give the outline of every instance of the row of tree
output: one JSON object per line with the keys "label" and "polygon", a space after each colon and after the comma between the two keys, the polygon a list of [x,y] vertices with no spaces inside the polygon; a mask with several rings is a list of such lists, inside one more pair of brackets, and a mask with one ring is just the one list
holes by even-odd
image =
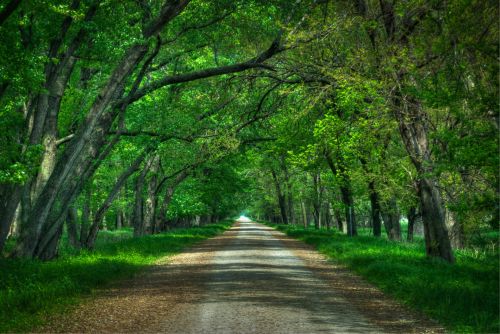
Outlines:
{"label": "row of tree", "polygon": [[134,227],[134,234],[156,233],[176,224],[208,222],[247,209],[254,215],[280,220],[284,223],[314,220],[316,227],[335,224],[351,236],[356,236],[358,223],[369,223],[375,236],[380,236],[383,223],[389,238],[401,239],[400,220],[404,214],[412,226],[422,221],[428,254],[453,262],[452,246],[462,247],[473,232],[498,227],[498,4],[493,1],[396,1],[392,0],[312,1],[271,1],[143,0],[108,2],[88,0],[28,1],[10,0],[0,7],[0,128],[0,251],[10,234],[17,240],[11,256],[46,259],[55,257],[65,225],[74,246],[93,248],[99,229],[126,224]]}
{"label": "row of tree", "polygon": [[277,219],[285,224],[312,216],[316,227],[334,222],[349,235],[356,236],[358,223],[372,227],[374,236],[381,236],[382,222],[389,239],[401,239],[400,221],[404,216],[409,222],[408,239],[412,239],[415,225],[422,220],[427,254],[454,262],[452,248],[462,248],[477,232],[497,230],[499,221],[498,134],[498,4],[490,1],[416,1],[408,2],[359,0],[349,2],[320,2],[302,23],[307,29],[300,38],[308,41],[307,46],[290,50],[285,60],[276,67],[279,74],[269,75],[269,106],[283,98],[288,100],[285,107],[277,106],[280,113],[267,124],[278,140],[265,146],[261,163],[254,168],[267,171],[256,188],[261,194],[275,193],[256,205],[256,212],[265,212],[268,219]]}

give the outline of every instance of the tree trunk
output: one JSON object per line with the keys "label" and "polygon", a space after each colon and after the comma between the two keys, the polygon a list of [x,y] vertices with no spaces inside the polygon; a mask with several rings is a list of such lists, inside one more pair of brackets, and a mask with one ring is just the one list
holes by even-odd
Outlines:
{"label": "tree trunk", "polygon": [[9,234],[10,228],[16,214],[17,209],[21,198],[22,187],[17,185],[10,185],[6,186],[0,187],[1,196],[0,207],[0,254],[5,246],[5,243]]}
{"label": "tree trunk", "polygon": [[321,184],[321,180],[320,173],[318,172],[314,174],[313,175],[313,181],[314,193],[313,208],[314,220],[315,228],[320,230],[322,221],[321,220],[321,214],[322,212],[321,207],[322,197]]}
{"label": "tree trunk", "polygon": [[301,208],[303,224],[304,228],[307,228],[308,226],[307,216],[306,207],[304,200],[301,200]]}
{"label": "tree trunk", "polygon": [[456,249],[460,249],[464,248],[463,228],[455,213],[445,207],[445,219],[447,227],[452,248]]}
{"label": "tree trunk", "polygon": [[443,204],[437,183],[432,177],[432,169],[433,163],[428,142],[427,125],[427,115],[422,109],[418,101],[407,97],[403,101],[403,94],[398,94],[395,98],[394,104],[396,105],[395,114],[399,124],[400,133],[408,153],[417,171],[418,177],[417,183],[421,214],[424,226],[424,232],[426,247],[426,255],[434,257],[439,257],[449,262],[454,262],[454,258],[445,222],[443,210]]}
{"label": "tree trunk", "polygon": [[[159,221],[160,230],[163,231],[168,229],[168,217],[167,219],[168,209],[169,205],[173,197],[176,187],[186,179],[189,175],[188,170],[185,170],[175,176],[174,180],[170,186],[168,186],[165,192],[164,197],[160,206],[159,214],[159,218],[160,222]],[[211,222],[210,217],[209,222]]]}
{"label": "tree trunk", "polygon": [[110,207],[112,203],[129,177],[136,171],[137,171],[140,165],[145,158],[147,153],[150,150],[146,149],[140,156],[136,158],[132,164],[122,173],[116,182],[113,188],[108,195],[106,199],[96,212],[93,221],[92,225],[88,234],[86,238],[85,244],[85,248],[92,249],[95,243],[99,229],[100,225],[101,225],[107,211]]}
{"label": "tree trunk", "polygon": [[387,235],[390,240],[394,240],[401,241],[401,228],[400,221],[401,215],[396,202],[395,198],[392,198],[389,202],[384,205],[384,208],[381,213],[384,220],[384,225]]}
{"label": "tree trunk", "polygon": [[381,235],[381,231],[380,206],[378,193],[376,192],[375,185],[374,181],[370,181],[369,184],[370,197],[371,209],[371,218],[373,231],[373,235],[376,237],[380,237]]}
{"label": "tree trunk", "polygon": [[143,192],[146,176],[150,166],[151,158],[146,163],[142,171],[138,176],[135,183],[135,197],[134,204],[133,219],[132,223],[134,228],[134,237],[142,236],[144,233],[144,207]]}
{"label": "tree trunk", "polygon": [[278,202],[280,210],[282,222],[284,224],[288,224],[288,219],[287,214],[285,197],[282,191],[280,183],[274,170],[275,169],[271,169],[271,173],[275,184],[277,196],[278,198]]}
{"label": "tree trunk", "polygon": [[73,206],[69,208],[66,222],[68,237],[69,242],[71,246],[79,250],[80,246],[80,245],[78,237],[77,226],[78,216],[76,207]]}
{"label": "tree trunk", "polygon": [[414,232],[415,224],[417,217],[417,212],[416,207],[412,206],[409,210],[407,215],[408,223],[407,240],[408,242],[412,242],[414,238]]}
{"label": "tree trunk", "polygon": [[357,230],[356,219],[354,209],[354,202],[350,186],[340,186],[342,200],[345,208],[346,226],[348,236],[357,236]]}
{"label": "tree trunk", "polygon": [[335,209],[334,211],[335,217],[337,223],[337,227],[339,231],[344,232],[344,225],[342,220],[342,216],[339,210]]}
{"label": "tree trunk", "polygon": [[121,64],[119,64],[110,78],[107,85],[103,88],[82,125],[77,131],[74,138],[70,141],[62,155],[61,159],[57,162],[53,172],[43,188],[33,206],[28,219],[24,225],[15,253],[19,257],[32,257],[37,246],[42,227],[47,221],[58,196],[63,189],[64,185],[69,175],[73,175],[82,159],[82,152],[87,147],[91,140],[95,140],[95,136],[100,136],[105,137],[107,133],[95,133],[94,131],[96,126],[102,118],[104,112],[117,92],[122,86],[123,81],[142,58],[145,53],[145,46],[133,47],[129,50]]}
{"label": "tree trunk", "polygon": [[287,193],[286,192],[287,204],[287,217],[289,221],[290,224],[294,224],[295,222],[293,202],[293,195],[292,184],[290,180],[290,177],[288,169],[284,161],[284,159],[282,159],[282,168],[284,172],[285,181]]}
{"label": "tree trunk", "polygon": [[123,212],[120,210],[119,209],[116,215],[115,226],[115,230],[119,230],[122,229],[123,223]]}
{"label": "tree trunk", "polygon": [[356,219],[354,209],[354,201],[353,196],[351,191],[350,180],[343,167],[342,168],[342,164],[337,168],[329,151],[325,151],[324,154],[326,161],[332,172],[334,176],[338,176],[337,169],[339,169],[341,175],[343,180],[340,187],[342,203],[343,203],[345,208],[346,226],[346,232],[348,236],[356,236],[357,232]]}
{"label": "tree trunk", "polygon": [[83,247],[85,244],[88,233],[90,223],[91,209],[91,191],[90,189],[86,189],[84,199],[81,218],[80,237],[80,245]]}
{"label": "tree trunk", "polygon": [[158,155],[155,155],[152,159],[150,170],[151,176],[148,183],[147,188],[146,199],[144,205],[143,229],[145,233],[154,233],[155,227],[155,216],[157,200],[158,172],[160,160]]}

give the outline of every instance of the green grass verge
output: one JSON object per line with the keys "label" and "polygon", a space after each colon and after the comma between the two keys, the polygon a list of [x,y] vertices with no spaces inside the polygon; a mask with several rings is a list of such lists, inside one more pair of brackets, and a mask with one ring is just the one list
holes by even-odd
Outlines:
{"label": "green grass verge", "polygon": [[412,243],[394,242],[369,236],[360,236],[351,238],[337,232],[322,230],[306,229],[296,226],[267,224],[284,232],[288,235],[315,246],[320,252],[352,269],[385,292],[412,308],[421,312],[438,321],[452,331],[462,333],[499,333],[499,262],[498,253],[490,253],[467,250],[456,251],[456,264],[452,265],[437,259],[430,259],[425,256],[424,246],[422,241]]}
{"label": "green grass verge", "polygon": [[104,286],[110,282],[125,278],[130,277],[159,258],[179,253],[185,248],[195,243],[223,232],[232,225],[232,221],[226,221],[216,224],[212,224],[201,227],[174,230],[161,234],[130,239],[131,231],[121,231],[100,233],[94,252],[82,251],[77,254],[73,254],[65,248],[62,256],[54,261],[42,262],[34,260],[0,259],[0,332],[23,332],[32,330],[42,324],[47,315],[62,312],[71,305],[78,303],[82,297],[91,293],[93,289]]}

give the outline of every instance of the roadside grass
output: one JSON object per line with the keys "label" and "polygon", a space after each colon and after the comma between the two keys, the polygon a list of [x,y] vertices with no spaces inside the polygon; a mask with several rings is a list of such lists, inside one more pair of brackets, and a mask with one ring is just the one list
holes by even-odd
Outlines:
{"label": "roadside grass", "polygon": [[351,238],[338,232],[323,230],[306,229],[299,226],[267,224],[293,237],[299,239],[316,247],[320,252],[350,268],[388,294],[412,308],[425,314],[441,323],[453,332],[466,333],[499,333],[499,261],[498,252],[482,252],[475,250],[455,250],[456,262],[453,266],[438,259],[426,258],[422,239],[412,243],[390,241],[386,239],[363,235]]}
{"label": "roadside grass", "polygon": [[219,223],[198,227],[172,230],[161,234],[131,239],[131,231],[108,231],[100,234],[94,251],[81,251],[77,253],[64,247],[61,257],[53,261],[43,262],[35,260],[0,259],[0,332],[21,332],[30,331],[42,324],[48,315],[63,312],[80,301],[83,296],[91,294],[93,290],[114,281],[132,276],[161,257],[174,255],[190,245],[221,233],[232,225],[232,221],[228,220]]}

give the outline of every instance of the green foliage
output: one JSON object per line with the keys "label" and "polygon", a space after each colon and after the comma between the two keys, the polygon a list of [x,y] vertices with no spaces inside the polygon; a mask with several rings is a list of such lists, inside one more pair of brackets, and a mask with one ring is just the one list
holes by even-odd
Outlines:
{"label": "green foliage", "polygon": [[499,262],[498,253],[475,252],[468,250],[454,252],[458,262],[453,266],[442,261],[426,258],[423,250],[424,246],[422,241],[415,243],[398,243],[368,236],[353,238],[334,232],[323,230],[312,230],[294,226],[271,225],[293,237],[312,245],[331,259],[344,264],[381,289],[410,307],[426,314],[456,332],[479,333],[493,333],[499,331]]}
{"label": "green foliage", "polygon": [[117,280],[132,276],[148,265],[152,264],[157,259],[178,253],[187,247],[206,238],[215,236],[230,227],[233,222],[227,221],[196,228],[179,229],[160,234],[138,238],[124,238],[124,235],[130,235],[131,231],[102,232],[99,236],[95,252],[82,251],[77,255],[66,255],[54,261],[46,262],[27,260],[0,259],[0,332],[8,332],[31,331],[38,325],[43,323],[47,315],[60,312],[67,311],[68,307],[77,303],[83,296],[88,295],[97,288],[102,287]]}

